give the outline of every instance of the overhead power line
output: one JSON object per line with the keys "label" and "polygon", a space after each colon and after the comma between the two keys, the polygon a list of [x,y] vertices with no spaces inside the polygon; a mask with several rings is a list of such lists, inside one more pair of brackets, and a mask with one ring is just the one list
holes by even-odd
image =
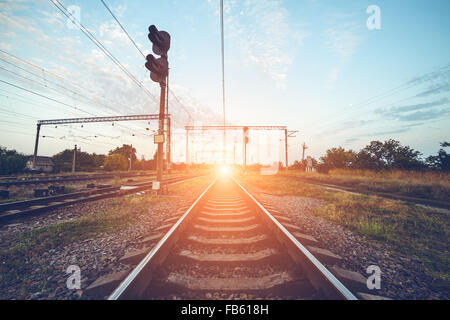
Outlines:
{"label": "overhead power line", "polygon": [[[112,100],[104,96],[101,96],[92,90],[70,80],[58,74],[56,74],[45,69],[28,61],[22,59],[12,54],[0,49],[0,52],[24,64],[30,65],[32,67],[44,73],[48,74],[52,76],[60,79],[79,89],[86,91],[99,98],[103,99],[108,102],[116,104],[124,108],[129,108],[118,101]],[[48,80],[48,79],[37,74],[29,71],[14,64],[0,58],[2,60],[19,68],[40,78],[55,84],[57,83]],[[71,90],[69,90],[75,94],[80,94]],[[112,108],[101,103],[101,105],[105,106],[112,109]],[[60,87],[66,88],[64,85]],[[90,99],[94,102],[95,100]],[[96,102],[99,103],[101,102]]]}
{"label": "overhead power line", "polygon": [[226,160],[226,132],[225,128],[226,124],[225,103],[225,68],[224,47],[224,15],[223,0],[220,0],[220,14],[221,34],[221,38],[222,70],[222,91],[223,113],[223,124],[224,128],[223,135],[223,141],[224,163]]}
{"label": "overhead power line", "polygon": [[[357,110],[350,112],[340,112],[340,117],[329,117],[334,120],[325,123],[325,125],[321,127],[321,131],[318,135],[322,134],[330,128],[337,126],[341,122],[350,118],[351,117],[364,113],[366,108],[374,103],[391,96],[400,92],[421,84],[420,80],[419,82],[414,80],[424,78],[441,71],[446,69],[450,69],[450,65],[445,66],[441,67],[434,71],[428,72],[402,84],[365,100],[352,106],[353,109],[357,108]],[[393,104],[401,102],[417,97],[417,94],[400,100],[391,104]]]}
{"label": "overhead power line", "polygon": [[14,87],[33,94],[49,100],[66,106],[93,116],[97,116],[87,111],[82,110],[76,107],[77,106],[70,105],[66,103],[60,101],[47,96],[25,88],[11,83],[0,79],[0,83],[1,82]]}
{"label": "overhead power line", "polygon": [[[74,91],[53,81],[48,80],[48,79],[37,74],[27,70],[13,63],[11,63],[1,58],[0,59],[3,61],[11,65],[37,77],[47,82],[53,83],[55,85],[67,91],[69,91],[76,95],[93,103],[97,105],[105,107],[114,111],[117,113],[121,113],[120,111],[105,104],[94,100],[90,98],[83,94]],[[34,80],[2,67],[0,68],[21,78],[38,84],[46,88],[51,89],[60,94],[68,97],[74,99],[65,92],[60,91],[48,86],[46,83],[42,83],[38,81]],[[44,69],[32,64],[29,64],[34,67],[65,80],[64,77],[61,77],[55,74],[53,74]],[[0,49],[0,51],[17,59],[24,63],[28,62],[9,54],[6,52]],[[118,125],[124,128],[130,132],[137,131],[134,129],[132,129],[124,125]],[[87,112],[80,108],[78,109],[82,111]],[[117,114],[108,113],[111,115],[115,115]],[[143,128],[138,127],[140,131]],[[83,90],[85,88],[79,87]]]}
{"label": "overhead power line", "polygon": [[154,95],[124,66],[120,62],[92,33],[86,28],[84,26],[80,21],[69,12],[59,0],[50,0],[55,6],[59,10],[79,28],[102,52],[131,79],[136,85],[146,92],[149,97],[153,99],[153,101],[157,103],[158,101]]}
{"label": "overhead power line", "polygon": [[[146,58],[145,54],[142,51],[137,45],[136,43],[131,36],[120,22],[118,19],[103,0],[101,0],[101,1],[105,7],[109,12],[129,39],[144,58]],[[192,120],[192,117],[187,107],[185,107],[171,89],[169,87],[169,91],[176,100],[181,107],[185,110],[189,117],[189,124]]]}
{"label": "overhead power line", "polygon": [[114,14],[110,9],[106,3],[102,0],[101,1],[105,7],[118,24],[120,27],[122,29],[129,39],[140,53],[143,57],[145,60],[146,56],[144,54],[129,34],[125,29],[117,18]]}

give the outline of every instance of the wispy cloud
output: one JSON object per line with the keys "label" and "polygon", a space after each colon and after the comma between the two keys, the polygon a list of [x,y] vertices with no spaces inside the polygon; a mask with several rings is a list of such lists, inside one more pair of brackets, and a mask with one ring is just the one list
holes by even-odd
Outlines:
{"label": "wispy cloud", "polygon": [[362,40],[362,38],[359,33],[360,26],[357,23],[351,22],[352,17],[345,15],[335,15],[330,18],[331,27],[325,30],[324,34],[325,36],[325,47],[332,50],[338,59],[337,65],[331,70],[327,79],[326,88],[333,88],[340,74],[346,65],[352,58]]}
{"label": "wispy cloud", "polygon": [[443,105],[443,104],[447,104],[450,101],[449,98],[442,98],[442,99],[429,102],[425,103],[409,105],[390,108],[388,109],[379,109],[375,110],[375,113],[391,115],[395,115],[401,113],[413,111],[430,108]]}
{"label": "wispy cloud", "polygon": [[[240,57],[245,65],[256,65],[275,82],[279,86],[284,87],[287,78],[287,74],[296,52],[303,41],[309,34],[305,31],[293,30],[288,23],[288,12],[283,6],[282,1],[278,0],[246,0],[245,2],[231,1],[227,1],[224,8],[225,14],[226,38],[230,40],[227,51],[231,51],[230,47],[237,48],[240,53]],[[216,8],[216,14],[218,10],[217,2],[207,1]]]}
{"label": "wispy cloud", "polygon": [[449,111],[448,107],[440,110],[428,110],[430,109],[450,104],[450,99],[446,97],[437,100],[428,102],[402,106],[394,107],[386,109],[378,109],[374,112],[384,116],[388,118],[403,121],[408,121],[427,120],[434,119],[441,116],[446,115]]}
{"label": "wispy cloud", "polygon": [[400,115],[398,116],[398,120],[403,121],[419,121],[436,119],[450,115],[450,108],[445,108],[438,110],[420,111],[405,115]]}
{"label": "wispy cloud", "polygon": [[450,91],[450,84],[446,84],[444,85],[432,86],[427,90],[420,93],[415,96],[417,97],[424,97],[438,94],[448,92]]}
{"label": "wispy cloud", "polygon": [[447,65],[440,68],[439,69],[421,76],[415,77],[408,82],[408,84],[419,84],[432,81],[444,81],[448,83],[450,80],[450,64],[447,64]]}
{"label": "wispy cloud", "polygon": [[115,15],[119,17],[123,17],[123,15],[127,9],[127,6],[126,5],[118,4],[120,5],[116,5],[118,6],[112,9],[112,10],[115,14]]}
{"label": "wispy cloud", "polygon": [[333,127],[316,135],[316,138],[322,138],[327,137],[334,136],[345,131],[353,129],[359,129],[363,127],[367,126],[373,123],[375,121],[373,120],[350,120],[340,123],[339,124],[339,125]]}

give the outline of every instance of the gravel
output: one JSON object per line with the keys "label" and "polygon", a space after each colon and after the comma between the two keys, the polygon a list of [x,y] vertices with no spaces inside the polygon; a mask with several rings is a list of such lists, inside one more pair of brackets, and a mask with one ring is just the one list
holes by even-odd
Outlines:
{"label": "gravel", "polygon": [[[24,283],[29,290],[22,293],[19,285],[4,287],[0,292],[0,299],[85,299],[100,298],[87,296],[83,291],[100,276],[123,270],[129,270],[130,266],[119,263],[119,259],[127,252],[141,248],[140,240],[151,234],[153,229],[159,226],[179,208],[191,202],[204,186],[193,187],[189,196],[165,198],[149,207],[147,213],[137,216],[135,223],[114,233],[100,233],[91,238],[77,241],[65,246],[56,246],[39,256],[31,254],[26,263],[32,264],[31,272],[23,275],[17,280],[17,284]],[[276,196],[260,193],[257,197],[270,203],[292,219],[293,223],[303,229],[303,233],[312,235],[320,242],[320,246],[340,255],[343,259],[341,267],[365,274],[366,268],[371,265],[378,265],[382,273],[381,290],[374,290],[373,294],[380,295],[396,299],[449,299],[449,289],[438,291],[430,287],[431,279],[423,273],[420,261],[414,258],[391,254],[393,251],[388,245],[373,241],[313,214],[313,209],[322,204],[321,200],[292,196]],[[56,209],[46,214],[9,224],[0,228],[0,249],[8,248],[16,237],[25,231],[74,219],[116,206],[120,207],[126,205],[123,197],[113,202],[108,199]],[[66,273],[67,267],[74,264],[81,268],[81,289],[67,289],[66,282],[70,275]],[[223,297],[215,297],[216,293],[207,293],[213,298],[244,299],[239,295]],[[36,284],[46,283],[42,290],[31,290]],[[51,272],[41,273],[42,266],[47,266]],[[244,298],[257,298],[250,295]],[[173,299],[181,298],[173,295]]]}
{"label": "gravel", "polygon": [[[119,259],[130,251],[144,248],[140,241],[150,234],[178,209],[192,202],[205,186],[199,185],[192,188],[189,195],[181,196],[173,195],[152,203],[143,213],[135,216],[135,221],[130,225],[112,232],[99,233],[91,238],[78,240],[67,245],[57,245],[42,254],[37,255],[32,252],[27,252],[26,264],[32,265],[29,273],[21,275],[17,282],[1,289],[0,294],[0,299],[83,299],[104,298],[87,296],[83,291],[98,278],[106,274],[130,269],[130,266],[119,263]],[[114,208],[124,208],[130,203],[125,201],[126,197],[107,199],[60,208],[39,216],[13,222],[0,228],[0,249],[8,249],[14,242],[15,238],[26,231],[75,219],[98,212]],[[65,272],[70,265],[78,265],[81,271],[81,286],[80,290],[72,289],[67,289],[66,282],[71,275]],[[47,268],[47,272],[42,272],[43,266]],[[32,289],[37,287],[42,288],[38,290]]]}
{"label": "gravel", "polygon": [[316,199],[296,196],[276,196],[263,193],[259,193],[259,198],[269,203],[287,216],[291,218],[295,225],[301,228],[304,233],[315,237],[320,243],[321,247],[329,250],[343,258],[342,268],[358,272],[367,277],[366,270],[371,265],[378,265],[381,270],[381,290],[375,289],[370,293],[396,299],[449,299],[449,289],[436,290],[430,287],[432,279],[424,273],[420,261],[414,258],[393,254],[393,250],[386,244],[372,241],[363,236],[347,230],[342,227],[313,214],[313,208],[322,205],[321,201]]}

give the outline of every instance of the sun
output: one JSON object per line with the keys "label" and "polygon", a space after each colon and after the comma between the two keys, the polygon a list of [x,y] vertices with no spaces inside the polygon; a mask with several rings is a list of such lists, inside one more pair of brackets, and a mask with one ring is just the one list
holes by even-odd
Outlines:
{"label": "sun", "polygon": [[221,166],[219,170],[220,175],[225,176],[231,175],[230,174],[230,170],[228,166]]}

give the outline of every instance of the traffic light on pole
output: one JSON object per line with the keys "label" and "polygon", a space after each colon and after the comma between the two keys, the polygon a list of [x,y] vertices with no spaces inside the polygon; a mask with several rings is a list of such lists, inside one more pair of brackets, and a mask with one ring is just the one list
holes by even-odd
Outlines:
{"label": "traffic light on pole", "polygon": [[167,57],[163,56],[163,57],[156,59],[152,54],[148,54],[146,58],[147,62],[146,61],[145,66],[150,72],[150,77],[153,81],[158,82],[163,82],[166,78],[168,74],[168,64]]}
{"label": "traffic light on pole", "polygon": [[152,24],[149,28],[149,32],[148,36],[149,40],[153,43],[153,52],[158,55],[163,56],[167,56],[167,52],[169,51],[170,47],[170,34],[165,31],[158,31],[158,29],[153,25]]}
{"label": "traffic light on pole", "polygon": [[[151,54],[147,55],[145,66],[150,72],[150,78],[154,81],[160,83],[161,92],[160,99],[160,106],[159,119],[158,134],[155,138],[155,143],[158,143],[157,156],[157,170],[156,179],[158,182],[162,182],[163,164],[164,130],[165,108],[165,93],[167,84],[166,79],[168,76],[168,58],[167,53],[170,48],[170,34],[164,31],[160,31],[153,25],[150,25],[148,37],[153,45],[152,49],[155,54],[161,56],[160,58],[156,58]],[[153,185],[157,187],[157,184]]]}
{"label": "traffic light on pole", "polygon": [[161,56],[160,58],[156,58],[150,53],[146,58],[147,61],[145,65],[147,69],[151,71],[150,76],[152,80],[156,82],[163,83],[168,75],[168,62],[167,53],[170,48],[170,34],[165,31],[160,31],[153,25],[151,25],[148,30],[149,30],[148,38],[149,38],[153,45],[152,49],[155,54]]}
{"label": "traffic light on pole", "polygon": [[248,144],[249,140],[248,133],[249,135],[249,129],[248,127],[244,127],[243,129],[244,133],[244,143],[247,144]]}

